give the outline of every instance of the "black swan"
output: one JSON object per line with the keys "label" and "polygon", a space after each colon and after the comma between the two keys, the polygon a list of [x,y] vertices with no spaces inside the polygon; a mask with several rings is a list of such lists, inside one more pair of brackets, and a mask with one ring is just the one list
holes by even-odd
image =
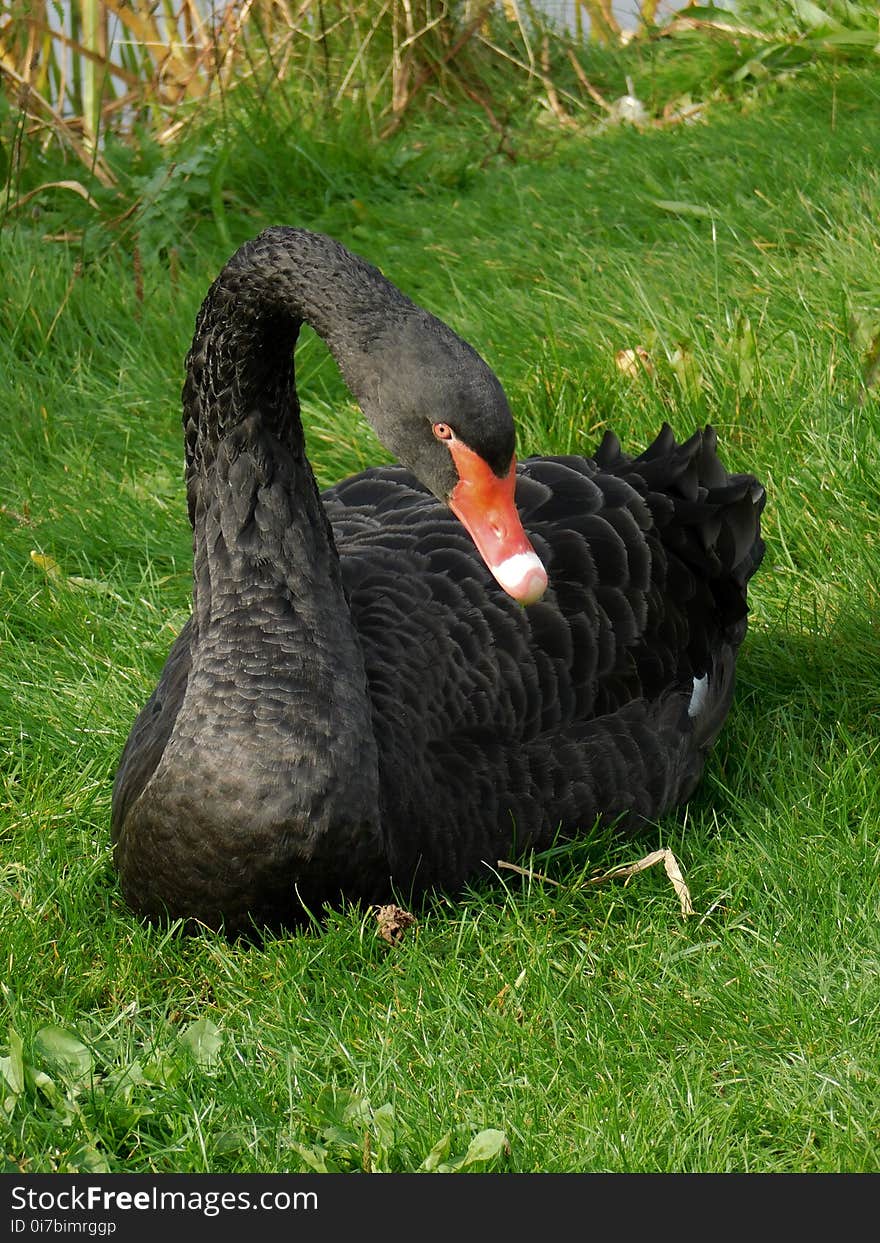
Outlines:
{"label": "black swan", "polygon": [[[178,917],[235,932],[292,921],[344,898],[379,903],[437,888],[455,892],[499,860],[592,829],[600,816],[632,829],[690,797],[730,706],[737,650],[747,627],[746,587],[764,552],[758,525],[765,492],[752,476],[725,472],[709,427],[679,445],[666,425],[642,456],[629,458],[609,432],[593,457],[546,457],[514,462],[514,423],[500,382],[479,355],[443,323],[408,299],[376,269],[328,237],[293,228],[270,228],[236,251],[210,289],[198,316],[183,392],[188,507],[193,530],[193,611],[125,745],[113,790],[112,835],[123,894],[147,918]],[[294,376],[293,349],[303,321],[324,338],[361,409],[402,465],[369,469],[319,494],[306,454]]]}

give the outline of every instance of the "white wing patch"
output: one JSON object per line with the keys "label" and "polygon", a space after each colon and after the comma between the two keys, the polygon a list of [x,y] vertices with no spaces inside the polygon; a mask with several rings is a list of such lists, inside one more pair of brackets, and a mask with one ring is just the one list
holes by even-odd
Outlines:
{"label": "white wing patch", "polygon": [[689,717],[693,718],[699,715],[705,703],[708,693],[708,674],[705,674],[698,678],[694,676],[693,683],[693,689],[688,711]]}

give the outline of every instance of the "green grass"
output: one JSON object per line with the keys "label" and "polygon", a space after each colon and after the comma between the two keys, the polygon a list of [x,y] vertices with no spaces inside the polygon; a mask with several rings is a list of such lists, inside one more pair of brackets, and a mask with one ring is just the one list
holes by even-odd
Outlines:
{"label": "green grass", "polygon": [[[549,140],[541,158],[464,168],[441,129],[381,150],[326,141],[283,152],[245,137],[197,175],[180,175],[144,225],[142,301],[129,243],[112,246],[102,225],[46,259],[46,215],[6,224],[0,297],[0,744],[0,925],[3,929],[0,1144],[9,1169],[164,1171],[418,1169],[425,1159],[455,1165],[483,1135],[470,1168],[518,1171],[865,1171],[880,1165],[880,934],[878,881],[880,804],[880,403],[861,379],[880,321],[876,128],[880,88],[870,71],[807,71],[763,105],[717,105],[709,124],[640,133],[617,129]],[[503,377],[519,423],[521,451],[588,451],[607,426],[638,448],[666,417],[681,435],[711,419],[730,467],[753,470],[767,483],[767,557],[752,589],[753,612],[733,711],[693,803],[632,846],[605,835],[536,865],[562,887],[506,874],[494,885],[429,903],[401,948],[378,941],[371,912],[345,910],[317,929],[248,947],[141,926],[120,901],[108,841],[110,787],[120,748],[188,611],[190,552],[181,474],[179,403],[182,363],[199,300],[233,245],[269,222],[326,229],[365,255],[473,342]],[[299,374],[312,458],[324,483],[385,456],[361,422],[321,344],[304,339]],[[584,877],[661,845],[672,846],[684,869],[699,914],[685,924],[662,873],[584,889]],[[616,351],[641,345],[651,352],[656,374],[630,379],[615,366]],[[64,204],[47,211],[52,231],[64,221]]]}

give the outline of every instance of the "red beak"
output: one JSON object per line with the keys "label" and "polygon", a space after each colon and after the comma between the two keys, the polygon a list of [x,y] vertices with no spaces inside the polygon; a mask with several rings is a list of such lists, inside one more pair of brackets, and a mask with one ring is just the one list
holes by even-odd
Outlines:
{"label": "red beak", "polygon": [[449,506],[468,531],[488,568],[504,591],[523,605],[534,603],[543,595],[548,583],[547,573],[523,529],[514,499],[516,477],[514,457],[505,476],[498,477],[484,459],[457,438],[447,442],[460,478],[450,497]]}

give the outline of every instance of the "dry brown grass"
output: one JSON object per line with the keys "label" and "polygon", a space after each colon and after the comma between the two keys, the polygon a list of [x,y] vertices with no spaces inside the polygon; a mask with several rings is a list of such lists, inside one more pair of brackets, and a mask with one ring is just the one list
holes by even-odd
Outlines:
{"label": "dry brown grass", "polygon": [[[583,107],[588,97],[566,98],[548,69],[547,34],[535,5],[528,0],[331,0],[59,0],[12,0],[0,24],[0,76],[31,137],[57,138],[107,185],[113,176],[101,157],[101,137],[111,130],[124,131],[136,121],[147,121],[161,142],[173,137],[202,102],[259,75],[295,80],[326,108],[351,98],[367,106],[379,136],[397,130],[411,108],[432,98],[441,102],[463,97],[483,108],[491,125],[499,127],[487,78],[501,64],[544,94],[549,108],[563,122],[570,108]],[[577,31],[603,42],[617,41],[621,34],[608,0],[575,0]],[[644,0],[643,21],[653,21],[656,0]]]}

